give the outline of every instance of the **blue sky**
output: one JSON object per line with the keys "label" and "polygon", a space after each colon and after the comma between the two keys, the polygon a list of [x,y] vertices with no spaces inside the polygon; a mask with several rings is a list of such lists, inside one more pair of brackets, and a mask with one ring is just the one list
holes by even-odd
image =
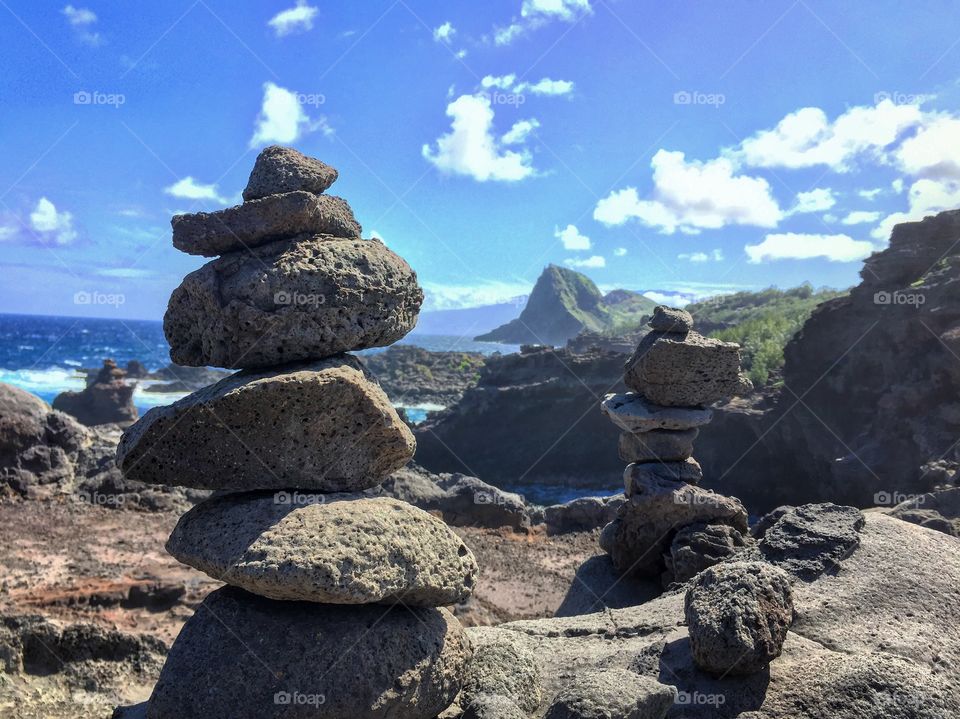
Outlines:
{"label": "blue sky", "polygon": [[821,2],[817,1],[631,2],[624,0],[504,0],[496,2],[168,0],[162,3],[0,1],[0,131],[6,157],[0,168],[0,249],[4,273],[0,312],[161,318],[170,291],[203,261],[174,251],[168,223],[172,213],[217,209],[237,203],[258,149],[274,142],[290,144],[339,168],[341,178],[330,191],[349,200],[367,235],[377,233],[417,270],[432,309],[491,303],[527,292],[547,262],[582,268],[603,288],[626,287],[666,299],[804,282],[839,287],[855,284],[863,256],[884,246],[892,223],[960,205],[960,6],[942,2]]}

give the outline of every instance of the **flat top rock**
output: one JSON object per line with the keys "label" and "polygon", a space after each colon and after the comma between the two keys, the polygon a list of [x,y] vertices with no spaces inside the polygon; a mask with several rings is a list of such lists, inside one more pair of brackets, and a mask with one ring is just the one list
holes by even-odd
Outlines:
{"label": "flat top rock", "polygon": [[682,309],[668,307],[661,305],[654,308],[653,315],[648,324],[655,331],[671,333],[685,334],[693,329],[694,323],[692,315],[688,312]]}
{"label": "flat top rock", "polygon": [[117,450],[117,463],[126,478],[149,483],[232,490],[301,488],[328,492],[361,490],[374,486],[413,457],[415,439],[374,379],[368,378],[362,365],[354,356],[341,355],[323,360],[283,365],[266,371],[248,370],[229,376],[170,405],[154,408],[124,433]]}
{"label": "flat top rock", "polygon": [[264,148],[258,156],[242,195],[244,200],[252,200],[275,194],[301,190],[317,194],[325,192],[338,178],[337,170],[319,160],[307,156],[292,148],[274,145]]}
{"label": "flat top rock", "polygon": [[854,507],[823,503],[776,510],[758,523],[758,548],[764,559],[779,566],[799,578],[809,581],[823,573],[836,570],[840,562],[851,554],[859,544],[861,531],[864,525],[864,514]]}
{"label": "flat top rock", "polygon": [[640,432],[658,429],[681,430],[703,426],[711,421],[713,414],[712,410],[700,407],[673,407],[655,404],[649,401],[640,394],[629,392],[606,395],[601,405],[602,412],[617,426],[623,431]]}
{"label": "flat top rock", "polygon": [[473,554],[447,525],[420,509],[399,500],[347,494],[305,496],[302,492],[291,491],[273,494],[247,493],[221,496],[204,501],[182,516],[166,545],[169,553],[179,560],[225,582],[264,597],[281,600],[299,600],[331,604],[403,603],[412,606],[446,606],[467,600],[475,584],[478,570]]}
{"label": "flat top rock", "polygon": [[190,273],[172,294],[164,320],[164,332],[171,346],[171,360],[181,365],[244,368],[272,366],[298,360],[323,358],[347,351],[390,345],[414,328],[424,295],[409,264],[377,240],[336,239],[322,235],[301,235],[294,239],[278,241],[246,251],[227,254]]}
{"label": "flat top rock", "polygon": [[301,190],[273,195],[214,212],[205,212],[176,215],[171,219],[173,247],[189,254],[207,256],[223,255],[230,252],[247,250],[276,240],[290,238],[305,233],[312,233],[347,238],[360,238],[362,230],[347,202],[340,197],[324,195],[319,196]]}

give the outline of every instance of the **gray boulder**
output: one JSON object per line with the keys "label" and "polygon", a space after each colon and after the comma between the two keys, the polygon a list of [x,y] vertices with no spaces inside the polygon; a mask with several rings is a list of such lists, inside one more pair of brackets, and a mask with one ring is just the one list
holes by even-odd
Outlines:
{"label": "gray boulder", "polygon": [[332,604],[402,603],[411,606],[444,606],[466,601],[475,586],[478,570],[474,556],[447,524],[400,500],[339,494],[307,496],[286,492],[271,495],[253,493],[231,494],[205,500],[182,516],[166,544],[167,551],[182,563],[195,567],[216,579],[258,595],[277,600],[299,600]]}
{"label": "gray boulder", "polygon": [[789,574],[765,562],[726,562],[707,569],[698,576],[686,593],[685,612],[694,663],[705,671],[718,677],[754,674],[766,668],[772,660],[780,656],[787,632],[794,620],[794,606]]}
{"label": "gray boulder", "polygon": [[676,689],[622,668],[592,669],[578,676],[556,696],[546,714],[544,719],[662,719],[673,706],[676,695]]}
{"label": "gray boulder", "polygon": [[621,430],[629,432],[644,432],[657,429],[682,430],[703,426],[711,421],[713,415],[712,410],[705,408],[693,408],[671,407],[653,404],[638,393],[607,394],[601,404],[601,411]]}
{"label": "gray boulder", "polygon": [[683,584],[705,569],[731,557],[745,548],[754,541],[749,535],[744,536],[737,528],[724,524],[712,524],[698,523],[684,527],[677,532],[664,558],[666,569],[662,577],[663,586],[667,588],[674,584]]}
{"label": "gray boulder", "polygon": [[577,531],[590,531],[606,525],[614,519],[618,510],[625,500],[624,494],[616,494],[608,497],[580,497],[563,504],[551,505],[544,509],[544,520],[549,532],[556,534]]}
{"label": "gray boulder", "polygon": [[654,331],[643,338],[625,367],[624,380],[628,388],[641,394],[655,404],[671,406],[691,406],[704,405],[750,391],[753,387],[749,379],[740,372],[740,345],[705,337],[692,331],[682,336]]}
{"label": "gray boulder", "polygon": [[682,309],[668,307],[661,305],[654,308],[653,315],[648,324],[654,331],[661,332],[681,334],[685,334],[693,329],[694,323],[692,315],[688,312]]}
{"label": "gray boulder", "polygon": [[627,462],[649,462],[653,463],[666,462],[679,462],[689,459],[693,452],[693,444],[699,433],[699,429],[694,428],[682,431],[672,430],[653,430],[641,433],[624,432],[620,434],[618,449],[620,459]]}
{"label": "gray boulder", "polygon": [[932,530],[940,531],[955,537],[960,537],[960,487],[953,487],[939,491],[923,494],[900,503],[893,507],[890,511],[890,515],[906,521],[911,522]]}
{"label": "gray boulder", "polygon": [[524,713],[512,699],[501,695],[484,694],[473,698],[470,703],[465,707],[460,719],[528,719],[528,714]]}
{"label": "gray boulder", "polygon": [[288,192],[250,201],[237,206],[214,212],[174,215],[171,220],[174,247],[188,254],[207,256],[216,256],[235,251],[247,250],[276,240],[289,238],[306,233],[345,238],[359,238],[362,230],[347,202],[337,196],[317,195],[306,192]]}
{"label": "gray boulder", "polygon": [[473,644],[473,654],[467,668],[459,701],[462,707],[466,708],[485,695],[495,695],[505,697],[514,702],[520,709],[528,714],[535,711],[543,699],[542,679],[539,661],[529,648],[529,644],[523,635],[506,634],[485,639],[481,638]]}
{"label": "gray boulder", "polygon": [[168,656],[150,700],[147,719],[180,719],[205,716],[238,719],[277,719],[295,717],[327,719],[432,719],[449,706],[457,695],[470,652],[468,641],[458,622],[445,609],[371,606],[337,606],[267,600],[230,587],[211,592],[183,627]]}
{"label": "gray boulder", "polygon": [[799,507],[774,510],[775,521],[761,520],[753,535],[759,539],[758,550],[763,558],[801,579],[809,581],[825,572],[836,570],[840,562],[854,551],[859,544],[861,531],[864,525],[864,516],[861,511],[853,507],[824,503],[803,505]]}
{"label": "gray boulder", "polygon": [[303,191],[318,194],[325,192],[339,177],[336,169],[316,159],[306,156],[292,148],[274,145],[264,148],[259,154],[249,177],[248,183],[242,194],[244,200],[249,201],[280,193]]}
{"label": "gray boulder", "polygon": [[519,634],[541,662],[545,701],[533,716],[542,716],[550,700],[580,675],[598,666],[626,668],[677,687],[677,701],[669,716],[688,719],[944,719],[960,715],[960,643],[960,604],[955,587],[960,586],[960,546],[954,538],[878,513],[867,513],[858,548],[840,562],[841,570],[792,587],[797,617],[784,642],[782,655],[763,672],[746,676],[728,676],[720,680],[702,671],[693,661],[689,633],[684,624],[684,593],[670,592],[635,606],[608,609],[587,615],[512,622],[493,627],[473,627],[466,631],[475,643]]}
{"label": "gray boulder", "polygon": [[701,467],[697,461],[691,457],[683,461],[670,462],[656,461],[637,463],[632,463],[625,468],[624,475],[624,482],[625,493],[628,498],[637,492],[641,492],[652,482],[682,482],[692,484],[697,484],[702,480],[703,476]]}
{"label": "gray boulder", "polygon": [[600,538],[601,548],[610,555],[614,565],[619,572],[659,577],[664,569],[663,555],[671,543],[675,532],[685,526],[696,523],[729,524],[743,534],[748,532],[747,512],[738,499],[714,493],[691,485],[649,475],[633,483],[632,493],[618,511],[617,518],[602,531]]}
{"label": "gray boulder", "polygon": [[401,421],[384,392],[367,375],[358,359],[348,355],[307,363],[299,363],[263,371],[249,370],[236,373],[171,405],[153,408],[123,434],[117,452],[117,462],[126,478],[154,484],[172,484],[196,488],[236,490],[302,488],[329,492],[364,490],[409,462],[415,450],[415,439],[406,424]]}
{"label": "gray boulder", "polygon": [[183,365],[243,368],[270,366],[298,360],[323,358],[346,351],[388,345],[402,338],[415,326],[423,295],[415,274],[406,262],[378,241],[337,239],[321,236],[304,235],[292,240],[278,241],[254,249],[225,255],[190,273],[172,294],[164,320],[164,330],[171,347],[171,360]]}

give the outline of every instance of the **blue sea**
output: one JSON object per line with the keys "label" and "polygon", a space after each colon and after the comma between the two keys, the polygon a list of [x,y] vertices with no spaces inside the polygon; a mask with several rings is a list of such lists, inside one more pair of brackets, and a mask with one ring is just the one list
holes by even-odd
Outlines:
{"label": "blue sea", "polygon": [[[161,321],[128,320],[0,314],[0,380],[31,392],[50,403],[62,391],[84,389],[84,375],[78,371],[82,368],[99,367],[106,358],[114,359],[121,367],[134,358],[153,371],[169,365],[169,346],[164,336]],[[415,332],[400,342],[435,351],[469,351],[487,354],[517,352],[518,346],[473,341],[469,338],[441,335],[422,335]],[[154,406],[168,404],[184,396],[179,393],[142,392],[150,381],[140,383],[133,400],[141,413]],[[424,405],[405,408],[412,421],[423,421],[428,411],[442,409],[437,405]],[[383,349],[373,349],[363,353],[379,352]]]}

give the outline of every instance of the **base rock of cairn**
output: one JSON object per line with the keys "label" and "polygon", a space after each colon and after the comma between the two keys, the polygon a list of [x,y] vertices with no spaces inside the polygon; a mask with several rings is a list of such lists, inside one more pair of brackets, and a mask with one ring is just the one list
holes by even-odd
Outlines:
{"label": "base rock of cairn", "polygon": [[172,296],[163,322],[173,361],[186,366],[222,366],[243,370],[168,407],[152,410],[123,435],[117,456],[124,475],[141,481],[227,491],[203,501],[183,516],[166,544],[172,556],[230,585],[209,595],[185,625],[170,651],[146,711],[147,719],[226,718],[432,719],[449,707],[461,689],[471,650],[462,626],[444,607],[467,600],[474,587],[478,569],[472,553],[445,524],[420,509],[396,500],[349,493],[377,486],[414,455],[415,441],[376,382],[347,351],[394,343],[414,327],[423,296],[412,268],[378,241],[359,239],[360,228],[345,201],[321,195],[338,177],[335,169],[287,148],[269,147],[260,154],[239,207],[215,213],[181,216],[173,220],[176,247],[198,254],[226,253],[187,276]]}
{"label": "base rock of cairn", "polygon": [[629,463],[624,474],[625,501],[614,520],[602,530],[600,544],[620,573],[662,578],[665,585],[689,579],[689,575],[727,557],[746,542],[748,535],[748,514],[739,500],[699,488],[703,470],[692,456],[694,440],[713,415],[705,405],[749,389],[750,383],[740,370],[740,346],[703,337],[693,330],[694,320],[686,311],[657,306],[650,324],[653,330],[641,340],[625,367],[624,381],[632,392],[608,395],[601,404],[604,414],[622,430],[619,446],[620,457]]}

